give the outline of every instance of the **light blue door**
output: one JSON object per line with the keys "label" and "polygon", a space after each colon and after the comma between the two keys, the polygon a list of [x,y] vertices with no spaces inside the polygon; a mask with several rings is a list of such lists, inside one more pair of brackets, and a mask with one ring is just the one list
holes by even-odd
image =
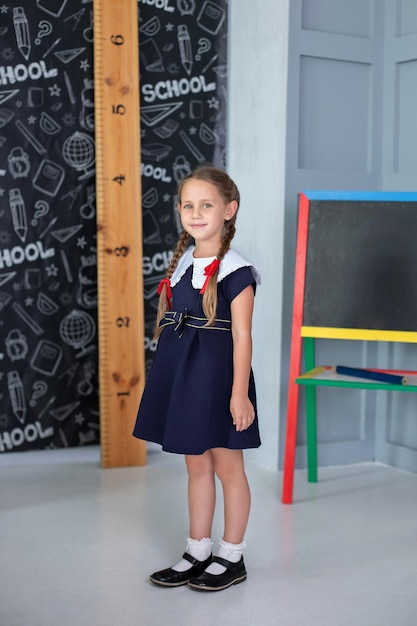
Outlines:
{"label": "light blue door", "polygon": [[[286,185],[284,296],[283,351],[284,359],[289,356],[297,213],[297,194],[304,189],[398,190],[415,191],[417,186],[417,2],[413,0],[290,0],[290,24]],[[317,395],[319,466],[376,460],[417,472],[417,397],[413,394],[318,388]],[[340,364],[361,366],[417,369],[417,346],[368,342],[316,340],[316,362],[320,364]],[[305,428],[303,405],[301,401],[297,443],[297,467],[305,466]],[[280,441],[285,442],[285,419],[282,419]]]}

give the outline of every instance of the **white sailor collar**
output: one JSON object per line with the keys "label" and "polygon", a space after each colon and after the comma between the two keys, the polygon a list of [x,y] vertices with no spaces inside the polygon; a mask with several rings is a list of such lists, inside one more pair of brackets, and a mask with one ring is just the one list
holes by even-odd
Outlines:
{"label": "white sailor collar", "polygon": [[[194,258],[193,254],[195,247],[194,245],[186,250],[180,259],[176,268],[170,280],[171,287],[174,287],[181,279],[191,265],[193,265],[192,286],[196,289],[200,289],[203,287],[206,277],[203,270],[217,257],[199,258]],[[219,271],[217,282],[221,281],[227,276],[242,267],[250,267],[254,279],[257,284],[261,284],[261,279],[260,274],[256,267],[235,250],[229,249],[225,256],[221,261]]]}

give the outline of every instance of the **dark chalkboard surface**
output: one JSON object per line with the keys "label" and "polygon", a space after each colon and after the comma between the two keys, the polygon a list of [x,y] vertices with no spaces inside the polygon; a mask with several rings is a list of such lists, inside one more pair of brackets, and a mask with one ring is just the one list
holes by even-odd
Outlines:
{"label": "dark chalkboard surface", "polygon": [[337,328],[392,330],[417,332],[417,194],[407,193],[360,193],[336,192],[324,198],[318,198],[321,192],[304,192],[310,197],[303,319],[303,326]]}

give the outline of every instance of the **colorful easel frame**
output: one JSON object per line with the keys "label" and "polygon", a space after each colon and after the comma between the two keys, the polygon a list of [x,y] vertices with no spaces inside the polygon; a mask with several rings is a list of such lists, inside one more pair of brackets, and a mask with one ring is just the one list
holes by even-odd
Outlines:
{"label": "colorful easel frame", "polygon": [[[318,371],[315,367],[315,338],[358,340],[369,340],[417,343],[417,332],[412,332],[343,328],[331,328],[303,326],[304,299],[306,271],[310,200],[401,202],[417,202],[417,192],[371,192],[349,191],[305,191],[300,194],[299,205],[294,292],[288,396],[282,501],[285,505],[293,502],[293,488],[299,396],[299,384],[305,385],[306,393],[306,418],[308,469],[308,482],[317,482],[316,404],[315,399],[315,389],[316,385],[407,391],[417,391],[417,385],[382,384],[362,381],[347,382],[342,380],[328,381],[314,378]],[[301,376],[300,369],[303,346],[306,373]],[[416,375],[416,372],[392,372],[396,373]]]}

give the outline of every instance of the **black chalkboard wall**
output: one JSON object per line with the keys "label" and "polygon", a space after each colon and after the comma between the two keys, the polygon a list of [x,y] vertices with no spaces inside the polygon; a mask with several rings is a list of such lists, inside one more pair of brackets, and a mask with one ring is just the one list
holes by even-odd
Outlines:
{"label": "black chalkboard wall", "polygon": [[[415,201],[397,201],[321,199],[310,199],[304,299],[303,326],[319,327],[408,331],[417,331],[417,194],[409,194]],[[401,197],[405,194],[393,194],[393,198]]]}

